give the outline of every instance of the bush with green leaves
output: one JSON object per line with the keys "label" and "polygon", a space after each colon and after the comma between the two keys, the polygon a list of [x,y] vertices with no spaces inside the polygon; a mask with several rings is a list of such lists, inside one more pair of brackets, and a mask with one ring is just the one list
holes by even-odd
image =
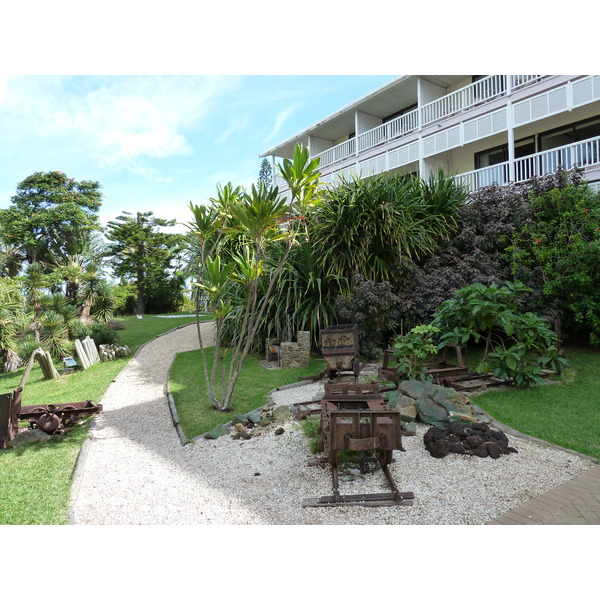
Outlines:
{"label": "bush with green leaves", "polygon": [[431,379],[427,372],[427,364],[437,355],[439,348],[435,338],[441,332],[438,328],[432,325],[421,325],[413,328],[406,334],[397,336],[393,344],[393,355],[397,364],[398,373],[406,379],[415,379],[424,380]]}
{"label": "bush with green leaves", "polygon": [[529,194],[526,202],[531,213],[531,218],[514,232],[512,244],[506,248],[505,255],[511,266],[513,276],[518,278],[537,290],[536,304],[539,311],[555,311],[561,315],[564,331],[589,333],[591,344],[600,345],[600,206],[598,194],[594,193],[586,183],[570,178],[563,174],[563,180],[558,182],[556,187]]}
{"label": "bush with green leaves", "polygon": [[374,281],[403,281],[413,263],[419,263],[438,249],[440,243],[449,240],[455,233],[458,222],[458,212],[466,198],[466,190],[441,171],[426,180],[404,175],[378,176],[367,179],[355,178],[323,191],[321,201],[308,214],[307,228],[320,268],[328,275],[334,274],[345,278],[352,284],[356,274]]}
{"label": "bush with green leaves", "polygon": [[434,315],[432,325],[441,330],[440,344],[456,344],[464,346],[470,342],[485,342],[483,356],[476,368],[479,373],[491,373],[506,380],[512,380],[516,385],[524,387],[540,382],[540,374],[544,368],[560,373],[568,363],[559,355],[556,334],[544,319],[530,312],[519,312],[518,301],[533,291],[519,282],[507,282],[504,286],[473,284],[460,290],[450,299],[442,303]]}

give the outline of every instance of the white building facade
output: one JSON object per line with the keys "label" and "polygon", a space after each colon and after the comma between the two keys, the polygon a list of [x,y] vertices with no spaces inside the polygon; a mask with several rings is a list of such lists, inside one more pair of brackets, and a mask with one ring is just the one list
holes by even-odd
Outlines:
{"label": "white building facade", "polygon": [[341,177],[349,179],[354,175],[367,177],[382,173],[413,173],[423,178],[440,168],[467,184],[471,192],[492,184],[504,185],[555,172],[558,167],[569,169],[576,165],[584,169],[586,178],[595,189],[600,188],[600,75],[499,75],[477,76],[453,75],[411,75],[396,78],[298,134],[263,153],[262,157],[270,156],[274,164],[274,182],[285,195],[287,187],[278,174],[275,165],[282,158],[291,158],[296,144],[300,143],[309,148],[312,157],[320,157],[321,182],[332,185]]}

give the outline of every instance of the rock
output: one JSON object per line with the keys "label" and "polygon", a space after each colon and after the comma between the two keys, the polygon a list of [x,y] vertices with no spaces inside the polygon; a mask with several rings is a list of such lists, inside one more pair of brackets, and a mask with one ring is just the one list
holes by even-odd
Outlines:
{"label": "rock", "polygon": [[461,443],[452,443],[454,444],[450,444],[449,450],[451,453],[462,454],[466,454],[466,451],[464,447]]}
{"label": "rock", "polygon": [[400,382],[399,390],[403,392],[407,395],[416,400],[427,396],[434,391],[434,384],[428,381],[408,380]]}
{"label": "rock", "polygon": [[441,401],[452,400],[456,399],[459,395],[457,391],[453,389],[438,385],[434,385],[433,388],[432,400]]}
{"label": "rock", "polygon": [[246,428],[243,423],[236,423],[234,426],[235,431],[242,434],[247,434],[247,432]]}
{"label": "rock", "polygon": [[224,435],[229,435],[229,429],[226,425],[222,424],[217,426],[210,431],[206,433],[204,437],[208,439],[216,439]]}
{"label": "rock", "polygon": [[414,421],[412,422],[403,422],[402,425],[402,435],[413,436],[411,435],[416,435],[416,422]]}
{"label": "rock", "polygon": [[283,434],[285,430],[282,427],[278,427],[274,432],[275,435],[279,435]]}
{"label": "rock", "polygon": [[431,426],[423,436],[424,445],[431,455],[437,458],[445,456],[446,451],[459,454],[497,459],[503,454],[507,454],[515,450],[508,447],[508,438],[503,432],[492,430],[486,423],[475,423],[467,427],[459,423],[450,423],[442,427]]}
{"label": "rock", "polygon": [[280,405],[282,406],[277,406],[273,409],[272,413],[273,421],[276,423],[280,424],[292,418],[292,412],[290,406],[286,405]]}
{"label": "rock", "polygon": [[481,437],[477,435],[470,435],[465,439],[463,443],[465,448],[468,449],[473,449],[481,445],[483,441]]}
{"label": "rock", "polygon": [[418,414],[414,399],[406,395],[402,395],[397,391],[387,394],[388,399],[387,403],[390,409],[400,412],[402,421],[409,422],[415,421]]}
{"label": "rock", "polygon": [[488,450],[486,446],[487,445],[480,445],[474,448],[473,447],[472,452],[474,456],[478,456],[484,458],[488,456]]}
{"label": "rock", "polygon": [[38,429],[25,429],[18,434],[11,440],[7,442],[7,446],[14,448],[36,443],[43,442],[50,440],[52,436]]}
{"label": "rock", "polygon": [[420,419],[424,422],[432,425],[443,426],[448,420],[449,414],[446,409],[427,397],[422,397],[417,399],[415,405]]}
{"label": "rock", "polygon": [[497,459],[501,456],[502,452],[502,451],[498,445],[492,442],[486,442],[483,446],[487,448],[488,455],[493,459]]}
{"label": "rock", "polygon": [[248,421],[252,423],[257,424],[261,422],[261,416],[258,411],[252,411],[246,414],[246,416]]}
{"label": "rock", "polygon": [[450,446],[445,439],[437,439],[439,440],[432,441],[427,447],[428,450],[433,457],[438,458],[442,458],[446,456],[450,451]]}
{"label": "rock", "polygon": [[231,421],[233,425],[242,424],[246,424],[248,421],[246,415],[240,414],[235,414]]}

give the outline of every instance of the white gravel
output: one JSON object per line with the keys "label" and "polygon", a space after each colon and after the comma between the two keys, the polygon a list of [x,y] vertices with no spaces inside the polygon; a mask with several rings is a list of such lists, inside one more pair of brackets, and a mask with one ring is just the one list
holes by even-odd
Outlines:
{"label": "white gravel", "polygon": [[[224,525],[287,524],[430,524],[484,524],[526,501],[565,482],[592,466],[591,461],[554,447],[547,448],[522,438],[509,436],[510,444],[519,451],[496,460],[454,455],[435,460],[425,449],[421,437],[428,427],[419,425],[417,435],[402,438],[406,452],[394,452],[395,461],[389,467],[401,491],[412,491],[415,495],[414,506],[370,508],[353,506],[302,509],[302,499],[332,494],[329,468],[309,467],[306,460],[311,456],[308,441],[296,422],[286,422],[283,435],[274,435],[275,426],[266,429],[262,436],[243,441],[224,436],[216,440],[199,439],[182,447],[171,419],[165,389],[169,367],[176,353],[198,347],[195,326],[186,326],[158,338],[143,348],[109,387],[102,401],[103,411],[95,420],[77,468],[73,488],[70,515],[72,524]],[[342,494],[389,492],[381,469],[340,484]],[[317,383],[275,392],[271,398],[278,404],[288,404],[313,398],[323,384]],[[202,325],[206,337],[210,337],[209,325]]]}

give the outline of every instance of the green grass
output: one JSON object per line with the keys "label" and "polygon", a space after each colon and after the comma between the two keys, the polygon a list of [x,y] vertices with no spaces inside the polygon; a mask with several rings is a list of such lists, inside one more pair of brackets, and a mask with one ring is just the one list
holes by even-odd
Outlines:
{"label": "green grass", "polygon": [[[0,452],[0,525],[63,524],[67,523],[67,512],[74,467],[81,447],[87,436],[88,424],[75,427],[67,436],[55,436],[48,442],[16,449],[8,448]],[[78,371],[55,380],[44,380],[39,364],[35,362],[23,391],[23,404],[46,404],[53,403],[91,401],[98,403],[111,382],[126,365],[132,357],[126,357],[109,362],[97,364],[86,370]],[[194,318],[161,319],[155,316],[146,316],[139,320],[135,316],[122,319],[126,329],[118,331],[121,345],[127,345],[134,351],[142,345],[159,335],[186,323],[194,322]],[[0,375],[0,393],[10,392],[19,385],[24,367],[14,372]],[[57,363],[60,373],[61,365]]]}
{"label": "green grass", "polygon": [[494,390],[475,397],[473,401],[500,422],[523,433],[595,458],[600,460],[600,352],[592,349],[567,349],[565,354],[571,365],[562,383],[541,385],[528,389]]}
{"label": "green grass", "polygon": [[[275,388],[299,381],[299,378],[315,375],[323,369],[324,361],[318,358],[312,358],[309,366],[300,368],[271,370],[261,366],[257,356],[248,356],[234,392],[231,411],[223,413],[212,408],[207,397],[200,351],[191,351],[178,354],[171,368],[169,378],[169,388],[172,394],[182,428],[186,436],[190,439],[205,433],[217,425],[228,422],[234,414],[244,414],[266,404],[266,394]],[[206,349],[209,368],[212,364],[213,348]]]}

